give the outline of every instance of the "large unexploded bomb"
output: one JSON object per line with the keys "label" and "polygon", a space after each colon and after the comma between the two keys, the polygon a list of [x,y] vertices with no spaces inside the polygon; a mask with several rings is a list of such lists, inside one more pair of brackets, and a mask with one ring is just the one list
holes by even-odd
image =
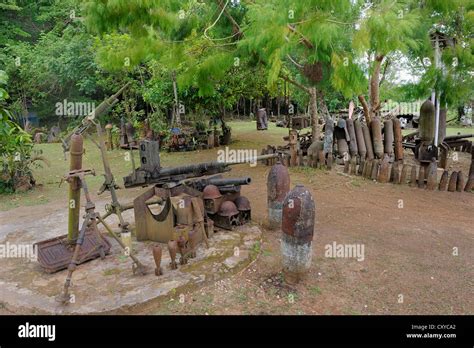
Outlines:
{"label": "large unexploded bomb", "polygon": [[380,160],[376,159],[372,161],[371,176],[369,177],[373,180],[377,180],[378,176],[378,173],[380,165]]}
{"label": "large unexploded bomb", "polygon": [[456,190],[457,185],[458,173],[455,171],[453,171],[450,177],[448,185],[448,191],[451,192],[455,192]]}
{"label": "large unexploded bomb", "polygon": [[421,165],[420,166],[418,177],[418,188],[424,188],[425,186],[425,181],[427,166]]}
{"label": "large unexploded bomb", "polygon": [[267,193],[268,215],[269,227],[273,229],[280,228],[282,219],[282,212],[283,202],[290,189],[290,178],[288,169],[279,162],[277,162],[270,170],[267,180]]}
{"label": "large unexploded bomb", "polygon": [[[69,189],[68,232],[68,243],[75,243],[79,232],[79,223],[81,204],[80,205],[81,193],[81,186],[79,177],[73,177],[69,182]],[[70,147],[70,171],[73,171],[82,169],[82,158],[84,150],[83,145],[83,136],[80,134],[73,134],[71,138]]]}
{"label": "large unexploded bomb", "polygon": [[361,122],[357,120],[354,123],[354,125],[356,137],[358,149],[358,153],[362,161],[366,160],[365,159],[367,154],[367,150],[366,146],[363,132]]}
{"label": "large unexploded bomb", "polygon": [[366,156],[367,156],[367,160],[373,160],[374,158],[373,144],[372,141],[370,131],[366,124],[364,123],[361,124],[365,144],[367,153]]}
{"label": "large unexploded bomb", "polygon": [[355,131],[354,122],[351,118],[346,121],[347,132],[348,131],[350,139],[349,146],[350,155],[354,157],[358,154],[358,145]]}
{"label": "large unexploded bomb", "polygon": [[430,100],[426,100],[421,106],[420,110],[419,125],[419,136],[421,141],[431,143],[434,141],[435,131],[435,109],[434,105]]}
{"label": "large unexploded bomb", "polygon": [[458,192],[462,192],[464,188],[465,183],[464,176],[461,170],[460,172],[459,170],[458,174],[456,187],[456,191]]}
{"label": "large unexploded bomb", "polygon": [[393,128],[393,124],[391,119],[384,121],[384,152],[390,156],[393,152],[393,145],[394,139]]}
{"label": "large unexploded bomb", "polygon": [[282,224],[282,231],[281,250],[282,254],[284,278],[288,283],[293,284],[299,282],[304,276],[311,264],[312,254],[312,241],[314,232],[315,216],[315,203],[311,194],[304,186],[298,184],[295,188],[288,193],[283,203]]}
{"label": "large unexploded bomb", "polygon": [[442,191],[446,191],[448,183],[449,173],[448,175],[448,170],[444,170],[444,171],[441,177],[439,184],[439,190]]}
{"label": "large unexploded bomb", "polygon": [[178,245],[176,240],[172,240],[168,241],[168,249],[171,261],[170,262],[170,266],[172,270],[177,269],[176,257],[178,250]]}
{"label": "large unexploded bomb", "polygon": [[381,123],[379,118],[375,117],[371,122],[370,124],[371,128],[372,137],[374,152],[375,156],[380,159],[383,158],[384,150],[383,142],[382,140]]}
{"label": "large unexploded bomb", "polygon": [[391,182],[395,184],[399,184],[400,182],[400,171],[399,164],[396,160],[392,165],[391,174]]}
{"label": "large unexploded bomb", "polygon": [[431,162],[427,168],[428,172],[427,177],[427,182],[426,189],[431,190],[435,190],[435,189],[437,185],[437,163],[435,158],[433,158]]}
{"label": "large unexploded bomb", "polygon": [[403,158],[402,133],[400,120],[396,118],[392,119],[393,126],[394,146],[394,150],[395,160],[398,161],[402,160]]}
{"label": "large unexploded bomb", "polygon": [[346,123],[344,119],[339,119],[337,123],[337,125],[334,130],[334,136],[336,139],[338,154],[339,156],[343,157],[347,153],[349,153],[349,148],[347,142],[349,135],[346,127]]}

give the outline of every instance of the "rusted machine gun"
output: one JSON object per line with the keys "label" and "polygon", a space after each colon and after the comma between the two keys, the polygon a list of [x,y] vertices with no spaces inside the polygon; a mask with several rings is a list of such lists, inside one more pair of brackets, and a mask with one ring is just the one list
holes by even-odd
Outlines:
{"label": "rusted machine gun", "polygon": [[[125,187],[145,186],[155,184],[152,188],[134,200],[134,208],[137,240],[151,240],[164,243],[181,239],[187,242],[189,235],[199,231],[203,241],[213,235],[213,225],[229,230],[250,220],[250,204],[247,198],[240,195],[240,187],[251,182],[250,177],[226,179],[217,174],[229,171],[231,165],[242,163],[250,163],[271,158],[276,158],[277,154],[258,156],[230,163],[216,161],[184,166],[164,168],[160,166],[159,147],[157,141],[140,141],[139,147],[140,157],[140,167],[124,178]],[[159,213],[153,213],[147,202],[155,196],[159,196],[162,202]]]}

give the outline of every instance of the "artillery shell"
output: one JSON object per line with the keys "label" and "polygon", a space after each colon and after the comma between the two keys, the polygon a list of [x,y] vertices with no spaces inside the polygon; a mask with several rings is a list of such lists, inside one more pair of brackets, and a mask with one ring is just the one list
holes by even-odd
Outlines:
{"label": "artillery shell", "polygon": [[419,136],[422,142],[432,143],[434,139],[435,133],[435,106],[430,100],[426,100],[421,106],[420,110],[419,125]]}
{"label": "artillery shell", "polygon": [[384,152],[388,154],[390,156],[393,152],[393,141],[394,143],[393,124],[391,118],[390,120],[386,120],[384,123]]}
{"label": "artillery shell", "polygon": [[372,163],[371,174],[370,178],[373,180],[377,180],[378,175],[379,167],[380,160],[376,159],[374,159]]}
{"label": "artillery shell", "polygon": [[347,174],[349,173],[350,167],[350,162],[351,161],[347,160],[345,161],[344,162],[344,168],[343,172]]}
{"label": "artillery shell", "polygon": [[284,279],[287,283],[294,284],[303,279],[311,264],[312,254],[312,244],[315,222],[315,203],[311,194],[303,185],[296,185],[296,187],[288,193],[283,203],[282,222],[282,232],[281,247]]}
{"label": "artillery shell", "polygon": [[371,125],[371,130],[373,143],[374,153],[376,157],[380,159],[383,158],[384,150],[384,146],[382,140],[381,123],[379,118],[375,117],[372,121],[370,125]]}
{"label": "artillery shell", "polygon": [[407,179],[409,166],[408,164],[403,164],[400,176],[399,184],[403,184],[403,185],[407,183]]}
{"label": "artillery shell", "polygon": [[346,127],[348,131],[350,139],[349,146],[350,153],[353,157],[357,155],[358,153],[358,147],[355,130],[354,123],[355,122],[351,119],[347,119],[349,120],[346,120]]}
{"label": "artillery shell", "polygon": [[473,190],[474,188],[474,175],[471,175],[468,179],[466,185],[464,189],[464,191],[469,192]]}
{"label": "artillery shell", "polygon": [[416,165],[412,165],[411,169],[410,180],[410,187],[415,187],[417,184],[417,169]]}
{"label": "artillery shell", "polygon": [[352,175],[356,175],[357,169],[357,159],[354,155],[351,159],[350,164],[350,174]]}
{"label": "artillery shell", "polygon": [[287,168],[280,163],[278,161],[270,170],[267,179],[267,193],[268,215],[269,227],[272,229],[276,229],[280,228],[282,219],[282,205],[285,198],[290,189],[290,176]]}
{"label": "artillery shell", "polygon": [[374,158],[373,144],[372,141],[370,131],[367,125],[363,123],[362,122],[361,126],[367,153],[366,156],[368,160],[373,160]]}
{"label": "artillery shell", "polygon": [[455,192],[456,190],[457,185],[457,181],[458,173],[455,171],[453,171],[450,178],[448,185],[448,191],[451,192]]}
{"label": "artillery shell", "polygon": [[437,164],[436,159],[432,159],[432,161],[428,167],[427,169],[428,171],[427,183],[426,188],[428,190],[435,190],[435,189],[437,185]]}
{"label": "artillery shell", "polygon": [[391,182],[395,184],[399,184],[400,182],[400,171],[399,164],[396,160],[392,165],[391,176]]}
{"label": "artillery shell", "polygon": [[357,170],[357,175],[362,176],[363,174],[363,173],[365,166],[366,161],[361,156],[361,160]]}
{"label": "artillery shell", "polygon": [[419,173],[418,178],[418,188],[424,188],[425,186],[425,180],[426,166],[422,165],[420,165]]}
{"label": "artillery shell", "polygon": [[400,120],[396,118],[392,119],[393,125],[394,145],[394,150],[395,160],[399,161],[404,159],[403,158],[402,133]]}
{"label": "artillery shell", "polygon": [[439,190],[442,191],[446,191],[447,188],[449,175],[447,170],[444,170],[444,171],[441,177],[439,184]]}
{"label": "artillery shell", "polygon": [[177,241],[173,240],[169,240],[171,241],[168,241],[168,249],[171,260],[170,265],[171,269],[177,269],[176,257],[178,249],[178,246]]}
{"label": "artillery shell", "polygon": [[462,192],[465,186],[465,182],[463,173],[461,172],[463,171],[459,171],[458,173],[456,189],[457,192]]}
{"label": "artillery shell", "polygon": [[358,120],[354,122],[354,125],[357,143],[358,149],[358,153],[361,159],[361,160],[365,160],[367,154],[367,150],[366,146],[363,132],[361,123]]}
{"label": "artillery shell", "polygon": [[385,154],[383,159],[380,164],[380,167],[378,176],[377,181],[381,183],[386,183],[389,181],[390,169],[389,158],[387,154]]}

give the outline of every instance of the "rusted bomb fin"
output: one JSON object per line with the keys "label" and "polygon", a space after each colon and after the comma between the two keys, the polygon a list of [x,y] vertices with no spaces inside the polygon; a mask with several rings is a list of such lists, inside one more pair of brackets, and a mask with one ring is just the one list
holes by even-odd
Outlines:
{"label": "rusted bomb fin", "polygon": [[456,190],[457,185],[458,173],[455,171],[453,171],[450,178],[448,185],[448,191],[451,192],[455,192]]}
{"label": "rusted bomb fin", "polygon": [[280,228],[282,219],[282,214],[283,202],[290,189],[290,176],[287,167],[278,162],[270,169],[267,179],[267,193],[268,215],[268,221],[270,229]]}
{"label": "rusted bomb fin", "polygon": [[283,203],[282,222],[282,232],[281,247],[284,277],[285,281],[291,284],[297,283],[304,278],[311,264],[312,254],[312,243],[314,231],[315,219],[315,203],[311,194],[303,185],[296,185],[296,187],[288,193]]}
{"label": "rusted bomb fin", "polygon": [[447,170],[444,170],[444,171],[441,177],[439,184],[439,190],[442,191],[446,191],[447,188],[449,175]]}

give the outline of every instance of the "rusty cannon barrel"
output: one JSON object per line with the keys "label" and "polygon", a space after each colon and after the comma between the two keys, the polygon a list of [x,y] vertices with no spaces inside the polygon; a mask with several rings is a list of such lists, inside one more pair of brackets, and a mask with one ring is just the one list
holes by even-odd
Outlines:
{"label": "rusty cannon barrel", "polygon": [[251,183],[251,178],[249,177],[243,177],[239,178],[230,178],[216,179],[212,179],[212,178],[208,180],[208,185],[223,186],[227,186],[231,185],[236,186],[243,185],[247,185]]}
{"label": "rusty cannon barrel", "polygon": [[350,155],[353,157],[357,155],[358,153],[358,146],[355,129],[354,122],[352,119],[348,119],[347,121],[346,119],[346,125],[350,140],[349,141],[349,147]]}
{"label": "rusty cannon barrel", "polygon": [[370,122],[372,136],[374,153],[377,158],[382,159],[383,157],[384,151],[384,147],[382,139],[381,123],[380,118],[376,117]]}
{"label": "rusty cannon barrel", "polygon": [[268,224],[271,229],[277,229],[281,227],[282,217],[283,202],[290,189],[290,176],[287,167],[278,162],[273,166],[272,166],[267,178],[267,194],[268,216]]}
{"label": "rusty cannon barrel", "polygon": [[288,193],[283,203],[282,222],[282,232],[281,247],[284,278],[287,283],[294,284],[303,279],[311,264],[312,256],[312,241],[314,232],[315,220],[315,203],[311,194],[303,185],[298,184],[295,188]]}
{"label": "rusty cannon barrel", "polygon": [[[68,243],[75,243],[78,237],[79,229],[80,208],[81,190],[81,182],[78,177],[74,177],[69,180],[68,223]],[[83,135],[74,133],[71,137],[70,144],[70,171],[73,171],[82,169],[82,159],[84,150],[83,145]]]}
{"label": "rusty cannon barrel", "polygon": [[384,121],[384,152],[390,156],[392,155],[393,151],[394,136],[393,131],[393,123],[391,119]]}

